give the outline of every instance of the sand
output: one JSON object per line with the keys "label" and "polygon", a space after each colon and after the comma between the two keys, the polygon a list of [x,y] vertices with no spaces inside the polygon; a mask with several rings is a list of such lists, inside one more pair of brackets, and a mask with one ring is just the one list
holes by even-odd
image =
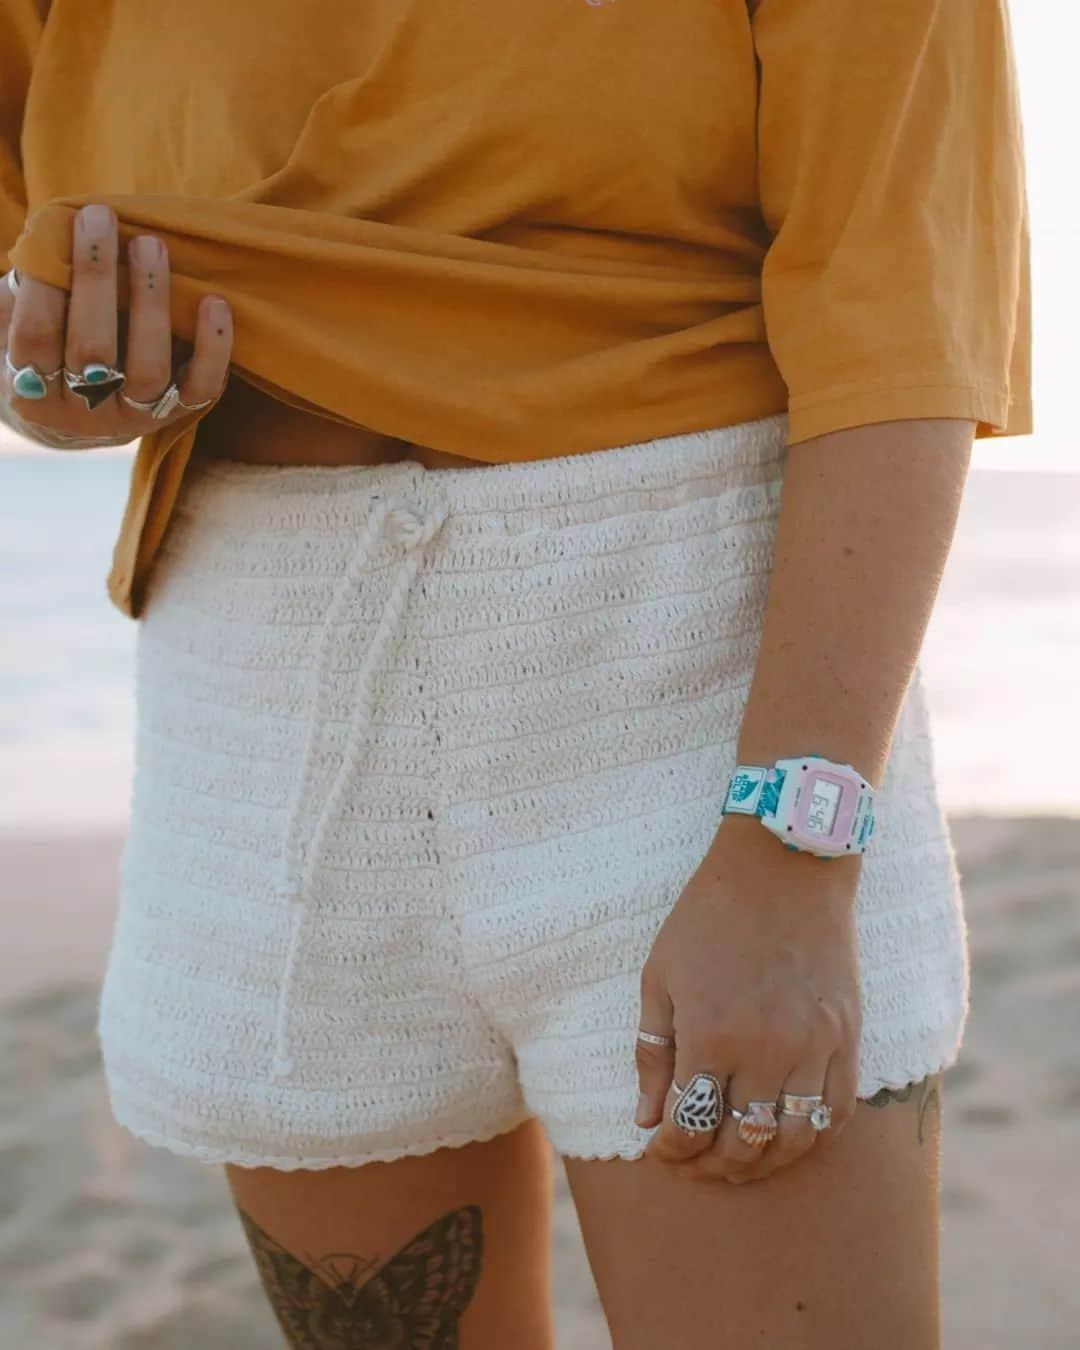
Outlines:
{"label": "sand", "polygon": [[[0,840],[0,915],[5,936],[0,964],[5,999],[0,1013],[0,1346],[71,1350],[267,1350],[282,1343],[258,1287],[220,1172],[141,1145],[112,1122],[107,1110],[93,1030],[98,979],[107,946],[120,838],[104,836]],[[942,1258],[945,1348],[954,1350],[1021,1345],[1057,1350],[1078,1345],[1080,1220],[1076,1186],[1080,1148],[1080,821],[970,818],[952,822],[965,882],[973,961],[973,1009],[960,1062],[946,1075]],[[564,1182],[557,1191],[555,1247],[559,1350],[603,1350],[608,1344]]]}

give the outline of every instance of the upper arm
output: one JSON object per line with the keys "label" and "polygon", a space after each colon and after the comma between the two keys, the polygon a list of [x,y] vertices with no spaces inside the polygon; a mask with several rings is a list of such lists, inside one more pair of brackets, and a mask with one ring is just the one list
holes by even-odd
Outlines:
{"label": "upper arm", "polygon": [[762,300],[768,341],[788,389],[791,442],[849,426],[899,418],[957,417],[973,420],[977,435],[1025,433],[1031,429],[1029,232],[1022,129],[1007,0],[749,0],[759,73],[758,168],[761,211],[772,236],[762,271]]}

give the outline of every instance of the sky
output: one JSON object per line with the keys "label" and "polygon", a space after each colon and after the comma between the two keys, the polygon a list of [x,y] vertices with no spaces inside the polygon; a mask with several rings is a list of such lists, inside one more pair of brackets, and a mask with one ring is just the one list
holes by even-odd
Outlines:
{"label": "sky", "polygon": [[980,440],[973,464],[987,468],[1080,470],[1080,437],[1067,400],[1076,387],[1077,324],[1080,313],[1080,190],[1076,130],[1080,125],[1080,82],[1077,78],[1076,54],[1080,49],[1080,8],[1068,0],[1012,0],[1009,7],[1019,80],[1027,168],[1032,237],[1034,436]]}

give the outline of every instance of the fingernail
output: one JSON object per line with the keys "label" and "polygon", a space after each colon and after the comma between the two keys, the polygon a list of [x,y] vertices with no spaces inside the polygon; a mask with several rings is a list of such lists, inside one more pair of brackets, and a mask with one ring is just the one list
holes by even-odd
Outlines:
{"label": "fingernail", "polygon": [[139,235],[132,241],[132,254],[137,262],[144,265],[150,265],[156,263],[161,255],[161,243],[155,236],[147,235]]}
{"label": "fingernail", "polygon": [[650,1117],[649,1102],[648,1096],[644,1093],[640,1093],[638,1099],[634,1118],[636,1124],[643,1127],[647,1125]]}
{"label": "fingernail", "polygon": [[101,204],[92,204],[83,207],[80,212],[84,232],[89,238],[99,239],[103,238],[111,228],[112,220],[112,214],[109,208]]}
{"label": "fingernail", "polygon": [[210,318],[217,322],[224,322],[228,320],[230,316],[230,309],[227,301],[221,297],[214,296],[210,298],[209,303]]}

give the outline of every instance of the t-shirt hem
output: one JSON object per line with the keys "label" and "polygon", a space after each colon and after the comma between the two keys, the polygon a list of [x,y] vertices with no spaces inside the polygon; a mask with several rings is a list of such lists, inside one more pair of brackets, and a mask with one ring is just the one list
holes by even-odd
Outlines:
{"label": "t-shirt hem", "polygon": [[1029,392],[1011,397],[1002,391],[971,384],[943,384],[912,382],[871,388],[859,387],[799,396],[789,399],[789,444],[835,431],[878,422],[910,419],[959,418],[976,422],[975,438],[1028,435],[1033,432],[1033,406]]}

